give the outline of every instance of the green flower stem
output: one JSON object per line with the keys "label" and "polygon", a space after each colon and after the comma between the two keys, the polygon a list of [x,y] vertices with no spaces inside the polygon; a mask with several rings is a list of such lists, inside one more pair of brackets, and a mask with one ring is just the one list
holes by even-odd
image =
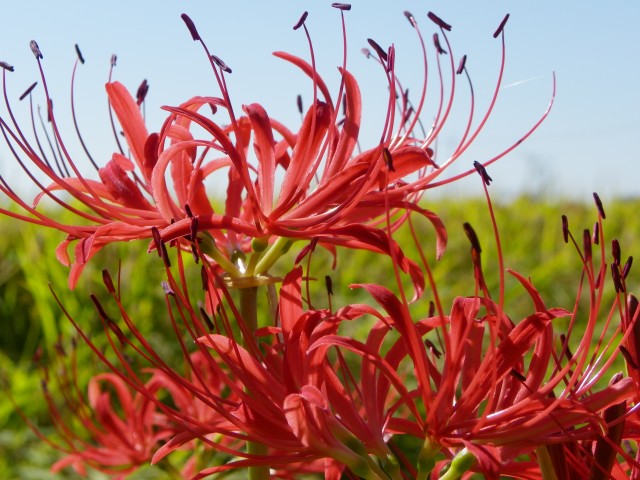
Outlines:
{"label": "green flower stem", "polygon": [[448,469],[444,474],[440,476],[440,480],[456,480],[469,470],[476,460],[475,456],[464,447],[452,460]]}
{"label": "green flower stem", "polygon": [[257,312],[257,286],[251,286],[251,287],[239,289],[240,295],[240,312],[242,319],[249,331],[253,334],[258,327]]}
{"label": "green flower stem", "polygon": [[[257,287],[252,287],[240,289],[240,311],[242,318],[246,325],[249,331],[253,334],[257,328],[258,324],[257,311]],[[267,466],[253,466],[249,468],[249,480],[270,480],[269,469]],[[257,442],[247,442],[247,454],[266,456],[268,452],[267,446]],[[247,339],[247,342],[251,340]]]}
{"label": "green flower stem", "polygon": [[235,265],[224,256],[217,247],[214,238],[207,232],[205,232],[200,238],[201,240],[200,247],[203,252],[208,255],[233,279],[240,277],[241,273]]}
{"label": "green flower stem", "polygon": [[255,275],[256,268],[260,259],[262,255],[262,252],[255,252],[255,251],[251,253],[246,269],[245,276],[250,277],[254,277]]}
{"label": "green flower stem", "polygon": [[555,472],[549,452],[546,446],[540,446],[535,449],[536,455],[542,476],[542,480],[557,480],[557,476]]}
{"label": "green flower stem", "polygon": [[279,237],[274,242],[266,251],[266,252],[255,267],[254,275],[259,275],[267,272],[280,257],[288,251],[293,241],[291,238]]}
{"label": "green flower stem", "polygon": [[435,466],[436,462],[436,456],[440,450],[440,446],[429,437],[427,436],[425,439],[423,447],[419,454],[417,463],[418,473],[416,480],[428,480],[431,472]]}

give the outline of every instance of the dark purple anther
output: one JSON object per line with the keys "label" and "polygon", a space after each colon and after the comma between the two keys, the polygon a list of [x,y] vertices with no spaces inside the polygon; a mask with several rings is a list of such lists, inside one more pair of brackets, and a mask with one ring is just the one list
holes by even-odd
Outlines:
{"label": "dark purple anther", "polygon": [[332,3],[332,7],[343,11],[347,11],[351,10],[351,6],[350,4],[338,3]]}
{"label": "dark purple anther", "polygon": [[627,312],[628,316],[626,322],[627,329],[631,324],[631,323],[638,320],[636,318],[639,312],[640,303],[636,297],[632,294],[629,294],[627,298]]}
{"label": "dark purple anther", "polygon": [[203,265],[200,271],[201,271],[201,279],[202,287],[203,291],[208,291],[209,289],[209,283],[208,274],[204,266]]}
{"label": "dark purple anther", "polygon": [[618,265],[612,263],[611,267],[612,275],[614,286],[616,293],[619,293],[624,291],[624,289],[620,275],[619,268],[618,270]]}
{"label": "dark purple anther", "polygon": [[103,268],[102,273],[103,282],[107,290],[110,294],[115,294],[115,289],[112,278],[108,270]]}
{"label": "dark purple anther", "polygon": [[383,158],[386,164],[389,171],[395,171],[392,154],[391,153],[388,149],[388,148],[384,147],[383,150]]}
{"label": "dark purple anther", "polygon": [[376,52],[382,60],[386,62],[387,60],[387,53],[383,50],[379,44],[369,37],[367,40],[370,45]]}
{"label": "dark purple anther", "polygon": [[37,59],[43,59],[43,56],[36,41],[32,40],[30,43],[30,47],[34,55]]}
{"label": "dark purple anther", "polygon": [[569,235],[568,218],[563,214],[561,218],[562,218],[562,223],[563,239],[565,243],[568,243],[569,237]]}
{"label": "dark purple anther", "polygon": [[448,24],[441,19],[435,14],[432,12],[428,12],[428,18],[441,28],[447,31],[451,31],[452,26]]}
{"label": "dark purple anther", "polygon": [[302,97],[301,95],[297,95],[297,97],[296,101],[298,110],[301,115],[303,112],[303,104]]}
{"label": "dark purple anther", "polygon": [[433,342],[428,339],[425,339],[424,342],[425,345],[437,359],[441,358],[442,354],[433,343]]}
{"label": "dark purple anther", "polygon": [[95,295],[96,294],[91,294],[90,297],[100,317],[103,321],[110,321],[110,320],[99,300]]}
{"label": "dark purple anther", "polygon": [[157,227],[153,226],[151,229],[152,236],[154,240],[158,254],[159,258],[162,254],[161,253],[161,245],[163,244],[161,236]]}
{"label": "dark purple anther", "polygon": [[294,25],[293,30],[296,30],[300,28],[304,23],[305,22],[308,15],[308,11],[305,11],[301,16],[297,23]]}
{"label": "dark purple anther", "polygon": [[20,101],[27,97],[34,89],[37,85],[37,82],[34,82],[33,84],[28,87],[25,91],[19,98]]}
{"label": "dark purple anther", "polygon": [[433,36],[433,41],[436,48],[438,54],[445,54],[448,52],[447,51],[443,49],[439,41],[439,37],[437,33],[434,33]]}
{"label": "dark purple anther", "polygon": [[605,219],[606,217],[601,200],[597,193],[594,192],[593,195],[595,202],[596,205],[599,213],[602,218]]}
{"label": "dark purple anther", "polygon": [[0,61],[0,68],[12,72],[14,71],[14,67],[3,61]]}
{"label": "dark purple anther", "polygon": [[588,228],[583,231],[583,240],[584,258],[585,262],[587,262],[591,260],[592,256],[592,249],[591,236]]}
{"label": "dark purple anther", "polygon": [[196,242],[198,230],[199,230],[199,221],[198,217],[194,216],[192,216],[192,218],[190,230],[191,240],[194,242]]}
{"label": "dark purple anther", "polygon": [[194,23],[190,18],[188,15],[183,13],[181,16],[182,19],[188,28],[193,40],[197,41],[201,40]]}
{"label": "dark purple anther", "polygon": [[592,236],[592,240],[593,244],[598,245],[599,243],[599,231],[600,233],[599,223],[595,221],[593,234]]}
{"label": "dark purple anther", "polygon": [[166,268],[170,268],[171,264],[166,247],[165,243],[161,243],[160,248],[160,255]]}
{"label": "dark purple anther", "polygon": [[121,329],[117,324],[117,323],[111,320],[107,320],[107,324],[110,330],[115,334],[122,346],[124,346],[128,343],[126,337]]}
{"label": "dark purple anther", "polygon": [[614,264],[618,265],[619,266],[620,265],[621,255],[621,250],[619,242],[617,239],[613,239],[612,242],[612,255],[614,260]]}
{"label": "dark purple anther", "polygon": [[407,19],[411,25],[415,28],[417,27],[417,23],[412,13],[408,11],[404,11],[404,14]]}
{"label": "dark purple anther", "polygon": [[137,105],[140,106],[143,102],[146,97],[147,94],[149,89],[149,85],[146,79],[144,79],[138,88],[136,95],[137,101]]}
{"label": "dark purple anther", "polygon": [[489,186],[492,179],[488,174],[485,167],[479,162],[474,160],[473,164],[475,168],[480,175],[482,179],[487,186]]}
{"label": "dark purple anther", "polygon": [[79,48],[78,44],[75,44],[75,50],[77,55],[80,62],[80,63],[84,64],[85,62],[85,60]]}
{"label": "dark purple anther", "polygon": [[330,276],[326,274],[325,279],[325,284],[327,292],[328,295],[332,296],[333,294],[332,280]]}
{"label": "dark purple anther", "polygon": [[478,238],[475,231],[469,223],[465,222],[463,225],[463,227],[472,247],[472,249],[479,253],[482,252]]}
{"label": "dark purple anther", "polygon": [[465,55],[467,54],[463,55],[459,63],[456,73],[458,75],[462,74],[464,70],[466,65],[467,55]]}
{"label": "dark purple anther", "polygon": [[186,213],[189,218],[193,218],[193,214],[188,203],[184,205],[184,208]]}
{"label": "dark purple anther", "polygon": [[210,332],[214,332],[215,328],[213,323],[207,313],[202,306],[199,308],[201,316],[205,322],[206,325]]}
{"label": "dark purple anther", "polygon": [[629,256],[623,267],[622,272],[622,279],[626,279],[631,268],[633,261],[633,257]]}
{"label": "dark purple anther", "polygon": [[117,62],[117,56],[116,54],[112,54],[110,61],[110,63],[111,67],[115,67]]}
{"label": "dark purple anther", "polygon": [[493,35],[493,38],[497,38],[503,31],[506,24],[510,16],[510,14],[506,14],[505,16],[496,30]]}
{"label": "dark purple anther", "polygon": [[225,62],[215,55],[211,55],[211,59],[215,62],[218,67],[225,72],[231,74],[232,72],[231,68],[227,66]]}

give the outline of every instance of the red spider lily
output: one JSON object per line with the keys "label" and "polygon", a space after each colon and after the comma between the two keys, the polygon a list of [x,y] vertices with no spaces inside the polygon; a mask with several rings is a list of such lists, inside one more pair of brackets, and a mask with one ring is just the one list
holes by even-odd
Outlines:
{"label": "red spider lily", "polygon": [[[598,235],[585,234],[580,254],[585,266],[574,311],[547,308],[531,281],[512,271],[533,302],[534,312],[516,324],[509,318],[503,300],[504,280],[501,275],[499,302],[492,301],[481,270],[479,242],[470,226],[466,226],[472,245],[477,293],[470,297],[456,299],[448,316],[443,311],[417,322],[412,319],[406,303],[384,287],[377,285],[362,285],[384,309],[386,314],[371,331],[366,343],[335,335],[325,335],[309,347],[310,351],[332,347],[355,352],[376,365],[377,381],[369,383],[365,367],[360,372],[364,398],[376,409],[367,411],[367,419],[373,410],[384,420],[384,436],[409,435],[425,441],[417,471],[424,478],[432,468],[435,475],[445,466],[453,470],[456,462],[492,478],[504,475],[520,478],[536,478],[546,461],[539,448],[552,450],[553,466],[570,464],[566,478],[585,478],[591,470],[595,478],[607,478],[608,472],[636,471],[637,462],[620,448],[622,438],[636,438],[635,412],[625,407],[638,401],[638,383],[633,377],[617,378],[607,386],[599,386],[619,352],[634,341],[632,333],[638,318],[638,308],[631,299],[625,310],[620,311],[620,297],[624,298],[624,280],[629,268],[621,265],[614,243],[613,283],[618,294],[604,317],[607,321],[598,334],[607,270],[601,213],[598,223]],[[569,335],[554,335],[554,318],[570,317],[570,333],[578,329],[577,318],[587,318],[582,336],[573,354],[568,349]],[[518,470],[516,459],[527,453],[538,459],[537,470]],[[604,334],[617,311],[623,321],[609,341]],[[403,387],[402,374],[416,379],[417,387],[411,391]],[[583,314],[583,282],[587,285],[588,308]],[[394,330],[399,336],[390,346],[385,343]],[[630,364],[637,365],[635,358],[629,352],[624,356]],[[591,246],[600,246],[599,263]],[[411,367],[403,373],[398,367],[404,363]],[[621,327],[627,329],[623,337],[616,336]],[[625,459],[621,465],[615,458],[620,455]],[[429,339],[438,338],[439,348]],[[438,455],[446,459],[436,462]]]}
{"label": "red spider lily", "polygon": [[[605,342],[604,336],[595,339],[587,328],[587,338],[581,341],[576,353],[569,352],[566,338],[562,339],[562,352],[573,361],[578,355],[584,363],[587,357],[589,343],[596,343],[597,347],[586,367],[581,368],[585,373],[582,379],[574,373],[571,378],[576,378],[575,386],[568,382],[568,388],[574,388],[572,394],[578,397],[591,389],[595,382],[601,379],[614,360],[618,352],[622,355],[627,366],[628,378],[619,373],[614,375],[607,389],[616,389],[624,382],[636,384],[631,396],[620,397],[600,413],[601,420],[605,426],[597,436],[584,438],[577,437],[545,447],[548,452],[542,452],[542,462],[559,480],[582,477],[595,479],[616,478],[624,479],[640,478],[640,455],[631,448],[630,441],[637,443],[640,433],[637,410],[638,394],[638,320],[640,316],[637,299],[632,295],[627,295],[626,281],[632,262],[632,256],[622,265],[619,242],[614,238],[612,245],[611,277],[616,295],[611,310],[607,314],[605,328],[611,324],[622,337],[617,344],[607,343],[604,350],[614,352],[609,358],[597,351]],[[594,321],[601,307],[607,270],[605,260],[605,241],[603,229],[604,210],[598,196],[593,194],[600,214],[592,235],[588,230],[583,231],[582,248],[569,231],[567,218],[563,216],[564,241],[573,243],[583,259],[586,282],[589,286],[589,322]],[[600,264],[598,269],[594,267],[595,248],[599,248]],[[616,314],[620,316],[621,321],[619,325],[612,321]],[[573,315],[579,311],[578,300]]]}
{"label": "red spider lily", "polygon": [[[86,475],[86,467],[90,467],[117,478],[123,478],[141,466],[148,464],[157,447],[173,434],[170,425],[151,399],[166,387],[163,382],[152,379],[145,384],[145,388],[151,395],[146,397],[131,389],[119,376],[112,373],[97,374],[90,379],[86,398],[80,391],[76,353],[76,344],[74,341],[70,364],[65,359],[67,355],[61,344],[56,345],[56,350],[61,360],[55,369],[55,379],[52,383],[50,369],[46,368],[43,383],[43,394],[59,439],[54,441],[47,438],[26,418],[27,423],[40,438],[66,455],[51,466],[52,471],[57,472],[69,466],[82,475]],[[79,426],[83,430],[76,434]],[[52,390],[52,385],[59,387]]]}
{"label": "red spider lily", "polygon": [[[126,362],[125,353],[112,342],[112,347],[124,366],[119,371],[74,323],[85,343],[91,347],[103,363],[112,369],[112,373],[97,374],[90,379],[88,387],[88,402],[83,399],[77,377],[78,369],[75,359],[75,346],[71,370],[63,366],[57,392],[50,391],[46,382],[43,390],[55,428],[61,440],[49,440],[26,418],[27,423],[38,436],[66,455],[51,467],[54,472],[70,467],[85,476],[87,466],[117,478],[124,478],[137,469],[150,464],[160,448],[170,440],[205,425],[212,430],[226,433],[218,439],[217,450],[237,450],[239,442],[230,431],[235,425],[210,404],[212,397],[232,411],[239,402],[232,392],[226,391],[226,384],[207,358],[197,351],[185,357],[190,370],[179,375],[160,360],[157,368],[139,370]],[[190,477],[198,471],[198,464],[195,457],[183,464],[180,476]],[[162,468],[178,472],[172,464],[161,463]],[[117,336],[123,334],[115,325],[111,327]],[[194,444],[183,442],[187,447],[195,449]],[[57,396],[65,401],[61,408]],[[104,314],[100,305],[96,303],[100,312]],[[82,431],[76,434],[79,425]],[[151,352],[158,359],[157,353]]]}
{"label": "red spider lily", "polygon": [[[69,314],[65,311],[83,339],[113,372],[113,377],[154,408],[167,432],[163,439],[168,440],[153,453],[152,463],[159,462],[176,449],[187,449],[197,441],[205,450],[231,457],[220,467],[199,468],[203,448],[193,450],[193,457],[183,469],[198,478],[235,468],[264,465],[277,471],[279,477],[286,478],[302,471],[324,472],[327,478],[338,479],[346,465],[354,472],[365,473],[372,478],[384,478],[381,468],[370,456],[384,460],[394,458],[383,435],[384,421],[361,394],[370,387],[360,383],[351,372],[347,385],[342,385],[338,371],[350,372],[343,361],[331,360],[326,348],[310,348],[324,337],[335,335],[342,322],[354,320],[366,313],[377,314],[370,307],[354,305],[341,309],[335,313],[324,310],[305,312],[302,307],[301,288],[302,270],[298,267],[284,279],[280,297],[280,327],[267,327],[257,334],[273,339],[271,343],[261,342],[259,348],[254,335],[246,335],[245,347],[241,345],[233,330],[232,323],[244,330],[243,319],[230,303],[234,322],[230,322],[220,300],[219,317],[211,328],[220,333],[210,333],[206,314],[192,307],[182,279],[174,281],[169,269],[165,290],[170,307],[168,311],[183,353],[188,375],[164,361],[140,333],[122,305],[118,292],[107,274],[105,282],[127,328],[122,330],[94,296],[94,302],[120,365],[109,360],[90,340]],[[130,360],[133,353],[151,364],[152,380],[143,382]],[[249,441],[267,446],[267,451],[261,455],[251,454],[245,447]],[[376,364],[364,361],[370,376],[369,383],[379,374]],[[182,339],[183,331],[195,340],[196,352],[188,353],[190,343]],[[171,394],[168,403],[155,393],[159,388]],[[402,389],[402,381],[396,377],[394,385]],[[216,295],[223,290],[210,289],[208,294]],[[77,455],[72,458],[80,462],[85,458]],[[208,265],[212,275],[216,270]]]}
{"label": "red spider lily", "polygon": [[[565,240],[570,238],[580,253],[584,268],[573,312],[547,308],[530,280],[512,272],[532,299],[536,312],[515,325],[507,316],[503,300],[504,279],[501,274],[499,302],[491,300],[480,266],[480,246],[470,226],[466,228],[471,240],[477,288],[483,295],[456,300],[450,315],[446,317],[439,306],[439,314],[412,325],[405,305],[380,286],[365,286],[390,315],[402,335],[409,338],[393,348],[401,348],[404,355],[411,356],[420,387],[415,396],[425,403],[426,416],[424,424],[416,423],[416,436],[422,430],[428,441],[424,446],[432,454],[442,449],[450,455],[470,454],[476,457],[478,467],[486,476],[507,475],[516,478],[536,478],[514,468],[503,469],[496,466],[512,465],[512,461],[528,449],[536,448],[540,468],[551,465],[559,478],[585,478],[591,470],[592,478],[608,478],[611,471],[617,478],[625,471],[637,475],[638,462],[621,448],[622,438],[635,439],[634,410],[627,407],[638,400],[638,384],[635,376],[618,376],[607,386],[600,385],[620,351],[630,364],[637,365],[635,358],[624,346],[633,344],[638,314],[637,306],[631,296],[624,309],[625,282],[631,263],[621,264],[618,244],[614,239],[612,277],[616,294],[609,311],[602,314],[607,271],[603,224],[604,212],[598,197],[594,193],[599,213],[594,234],[584,231],[581,248],[568,230],[566,217],[563,221]],[[431,359],[421,343],[414,340],[433,330],[438,331],[443,359],[432,353]],[[569,334],[557,336],[553,333],[553,317],[570,316]],[[578,335],[578,318],[586,318],[582,336],[576,340],[577,346],[572,354],[568,348],[570,337]],[[541,446],[552,451],[550,463],[539,450]],[[608,341],[605,336],[610,324],[616,329]],[[617,313],[622,319],[620,326],[612,322]],[[499,265],[503,264],[498,237]],[[584,314],[584,295],[588,306]],[[491,203],[487,194],[492,219]]]}
{"label": "red spider lily", "polygon": [[[421,134],[419,117],[427,96],[427,53],[415,17],[406,14],[422,45],[425,76],[418,105],[414,107],[395,74],[393,45],[386,51],[370,40],[390,85],[389,106],[379,145],[355,154],[361,123],[361,101],[359,85],[343,60],[340,86],[335,101],[316,69],[311,48],[311,63],[279,51],[275,55],[295,65],[313,80],[313,100],[297,132],[291,131],[256,103],[243,106],[243,115],[237,116],[230,99],[225,80],[231,69],[207,49],[190,18],[182,15],[194,40],[202,43],[223,96],[195,97],[177,107],[163,107],[170,113],[159,132],[149,134],[139,109],[149,85],[142,84],[136,99],[118,82],[107,83],[107,93],[111,107],[123,131],[131,158],[125,157],[123,149],[98,171],[100,181],[83,177],[61,138],[42,72],[53,139],[62,154],[53,165],[39,145],[33,146],[14,120],[8,101],[9,121],[0,118],[0,126],[18,162],[42,191],[37,200],[48,198],[74,213],[82,221],[75,224],[60,223],[25,202],[2,180],[1,190],[28,212],[28,216],[2,210],[7,215],[67,232],[67,238],[58,248],[58,259],[72,266],[69,283],[74,286],[84,265],[98,249],[111,242],[151,237],[156,228],[164,241],[186,238],[180,245],[188,247],[190,242],[207,241],[206,250],[234,280],[261,277],[294,239],[314,239],[324,245],[343,245],[401,256],[397,246],[377,231],[388,213],[393,220],[386,228],[396,229],[411,210],[425,216],[433,223],[438,237],[437,252],[441,256],[446,244],[446,231],[437,216],[417,205],[421,190],[459,178],[434,182],[471,145],[491,113],[502,80],[502,66],[491,102],[479,125],[472,129],[474,108],[472,102],[469,121],[458,147],[441,166],[435,165],[433,146],[451,111],[457,73],[466,72],[463,62],[457,69],[441,20],[431,16],[443,33],[450,57],[451,85],[449,99],[440,98],[437,118],[430,132]],[[212,173],[226,170],[228,179],[224,212],[216,213],[207,196],[206,180]],[[36,180],[23,156],[53,182],[48,188]],[[419,273],[411,261],[400,264],[420,287]],[[446,53],[437,41],[436,50],[440,83],[442,80],[440,57]],[[214,120],[204,108],[226,114],[222,120]],[[67,203],[56,191],[68,192],[77,202]],[[41,53],[34,41],[32,46],[42,73]],[[484,164],[490,164],[519,144],[521,140]],[[67,247],[77,241],[73,260],[68,256]],[[195,125],[207,134],[198,139],[192,131]],[[247,265],[241,260],[243,253],[254,253]],[[276,181],[279,169],[285,173],[279,187]],[[196,218],[199,238],[191,238]],[[344,118],[339,118],[340,105],[344,105]],[[538,122],[523,138],[537,128]]]}
{"label": "red spider lily", "polygon": [[[69,449],[68,454],[52,466],[52,471],[56,472],[70,465],[79,473],[86,474],[85,467],[89,466],[109,474],[122,478],[143,465],[148,463],[159,442],[169,436],[171,432],[157,424],[157,415],[153,404],[138,394],[134,396],[121,379],[113,374],[101,374],[93,377],[89,384],[89,396],[86,408],[92,412],[96,419],[94,424],[87,418],[83,419],[82,424],[85,430],[82,435],[75,438],[68,428],[61,425],[59,429],[64,435],[65,446],[60,447],[63,451]],[[52,399],[48,398],[53,418],[60,422],[62,413],[57,411]],[[117,404],[113,404],[113,394],[108,392],[107,385],[114,390]],[[91,435],[91,443],[80,439],[87,433]],[[148,385],[151,392],[155,386]]]}
{"label": "red spider lily", "polygon": [[[371,451],[383,458],[390,453],[378,428],[376,435],[358,413],[360,407],[354,405],[332,370],[332,364],[323,351],[311,352],[306,348],[323,335],[335,334],[341,322],[356,319],[369,309],[364,306],[351,306],[332,314],[327,311],[302,312],[301,279],[302,272],[299,267],[284,279],[280,299],[280,316],[282,327],[268,327],[257,335],[272,336],[273,343],[260,343],[266,354],[259,354],[255,345],[241,346],[232,335],[206,333],[197,340],[205,355],[228,377],[227,384],[241,401],[234,409],[235,425],[245,440],[257,441],[268,447],[269,456],[253,457],[242,450],[235,453],[243,459],[217,467],[205,468],[197,478],[234,468],[262,464],[281,470],[282,475],[300,470],[300,461],[308,462],[307,469],[316,462],[323,461],[318,468],[329,478],[338,478],[345,464],[355,471],[379,471],[379,467],[369,461],[366,452]],[[158,461],[175,449],[188,442],[210,436],[217,431],[215,425],[202,424],[200,429],[191,428],[175,436],[157,452],[154,461]],[[343,418],[354,423],[345,427]],[[366,439],[366,448],[360,444],[362,438]],[[188,425],[192,420],[182,419]],[[213,408],[229,408],[219,405]],[[333,459],[328,464],[324,459]]]}

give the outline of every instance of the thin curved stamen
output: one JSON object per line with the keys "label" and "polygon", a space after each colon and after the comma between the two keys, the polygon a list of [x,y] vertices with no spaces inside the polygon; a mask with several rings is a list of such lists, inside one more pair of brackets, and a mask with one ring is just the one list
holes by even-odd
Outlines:
{"label": "thin curved stamen", "polygon": [[[429,72],[426,46],[421,31],[415,18],[410,12],[405,11],[405,15],[416,32],[419,42],[422,54],[423,74],[423,79],[419,102],[417,107],[414,109],[412,122],[406,125],[404,135],[393,141],[388,148],[392,149],[396,145],[401,145],[407,140],[409,136],[414,130],[419,121],[421,126],[420,116],[426,99],[428,83],[428,72]],[[405,102],[410,105],[408,98],[406,98]]]}
{"label": "thin curved stamen", "polygon": [[[440,100],[437,113],[434,121],[434,125],[425,139],[422,144],[423,149],[429,147],[438,137],[440,132],[445,125],[452,108],[456,88],[456,69],[454,63],[454,54],[449,40],[442,26],[438,25],[441,27],[441,32],[448,50],[449,60],[449,70],[451,75],[450,82],[450,90],[446,106],[444,100],[444,84],[440,59],[440,54],[436,55],[440,88]],[[450,160],[442,166],[443,171],[451,161]],[[436,50],[440,51],[440,47],[436,45]]]}
{"label": "thin curved stamen", "polygon": [[[120,136],[117,131],[111,101],[107,99],[108,110],[112,132],[119,152],[125,157],[125,151],[120,141]],[[108,77],[108,83],[112,83],[113,71],[116,65],[117,61],[117,55],[113,54],[110,60],[110,67]]]}
{"label": "thin curved stamen", "polygon": [[83,57],[78,45],[76,43],[75,47],[76,51],[78,57],[75,63],[72,71],[70,95],[71,107],[72,119],[77,135],[82,147],[91,163],[96,171],[100,169],[91,155],[88,149],[80,132],[75,110],[74,93],[75,76],[77,71],[78,63],[84,64],[85,62],[84,57]]}
{"label": "thin curved stamen", "polygon": [[[91,203],[97,208],[101,207],[103,208],[107,207],[104,202],[90,184],[86,180],[79,171],[73,160],[69,154],[63,141],[54,118],[51,99],[43,69],[41,59],[36,56],[39,69],[48,106],[48,113],[51,120],[51,124],[56,141],[56,145],[61,149],[62,157],[62,161],[70,166],[79,181],[92,199]],[[73,191],[77,190],[66,184],[64,188],[74,195]],[[63,185],[68,182],[61,181]]]}

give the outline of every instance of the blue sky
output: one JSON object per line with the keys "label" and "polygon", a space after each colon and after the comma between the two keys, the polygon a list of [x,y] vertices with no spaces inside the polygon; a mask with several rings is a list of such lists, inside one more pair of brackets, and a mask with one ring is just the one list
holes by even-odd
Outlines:
{"label": "blue sky", "polygon": [[[396,44],[396,64],[402,82],[416,93],[421,83],[420,51],[415,33],[403,15],[403,10],[411,10],[428,40],[437,29],[426,17],[430,9],[454,27],[450,37],[456,59],[466,53],[480,110],[491,94],[499,66],[500,43],[491,36],[506,12],[512,14],[506,29],[507,63],[503,87],[494,115],[472,149],[459,160],[458,170],[468,169],[474,160],[488,159],[514,142],[543,114],[552,93],[552,71],[557,75],[557,99],[550,117],[526,143],[490,169],[496,194],[540,193],[550,198],[590,199],[591,192],[598,191],[604,198],[640,194],[640,102],[637,51],[639,41],[640,2],[614,0],[606,4],[569,0],[561,3],[549,0],[533,2],[457,0],[403,1],[357,0],[347,15],[350,70],[358,77],[363,94],[363,144],[373,146],[380,133],[386,88],[381,70],[359,53],[369,36],[383,45]],[[72,126],[68,123],[70,74],[75,60],[74,44],[78,42],[87,61],[79,70],[76,82],[76,106],[83,134],[98,161],[106,162],[114,149],[108,123],[104,88],[112,52],[118,55],[115,77],[134,91],[145,77],[150,85],[146,113],[150,130],[158,130],[163,118],[160,105],[176,104],[194,95],[218,95],[218,90],[201,48],[193,42],[179,15],[185,11],[192,17],[209,48],[234,69],[227,81],[236,110],[244,103],[261,102],[271,115],[294,127],[299,120],[295,100],[298,93],[310,99],[310,83],[289,65],[271,56],[271,51],[284,50],[307,57],[308,51],[303,33],[291,29],[304,9],[309,11],[308,23],[322,76],[335,88],[341,56],[340,14],[327,3],[314,0],[219,2],[210,1],[102,2],[13,2],[3,8],[3,27],[0,31],[0,58],[17,68],[7,79],[13,109],[28,127],[27,104],[16,99],[38,77],[37,66],[27,44],[36,38],[44,55],[44,68],[58,117],[72,151],[77,147]],[[463,83],[454,108],[457,112],[441,135],[438,147],[442,156],[457,144],[469,108]],[[0,149],[0,172],[18,186],[26,185],[4,147]],[[452,194],[478,194],[481,188],[476,178],[447,189]]]}

